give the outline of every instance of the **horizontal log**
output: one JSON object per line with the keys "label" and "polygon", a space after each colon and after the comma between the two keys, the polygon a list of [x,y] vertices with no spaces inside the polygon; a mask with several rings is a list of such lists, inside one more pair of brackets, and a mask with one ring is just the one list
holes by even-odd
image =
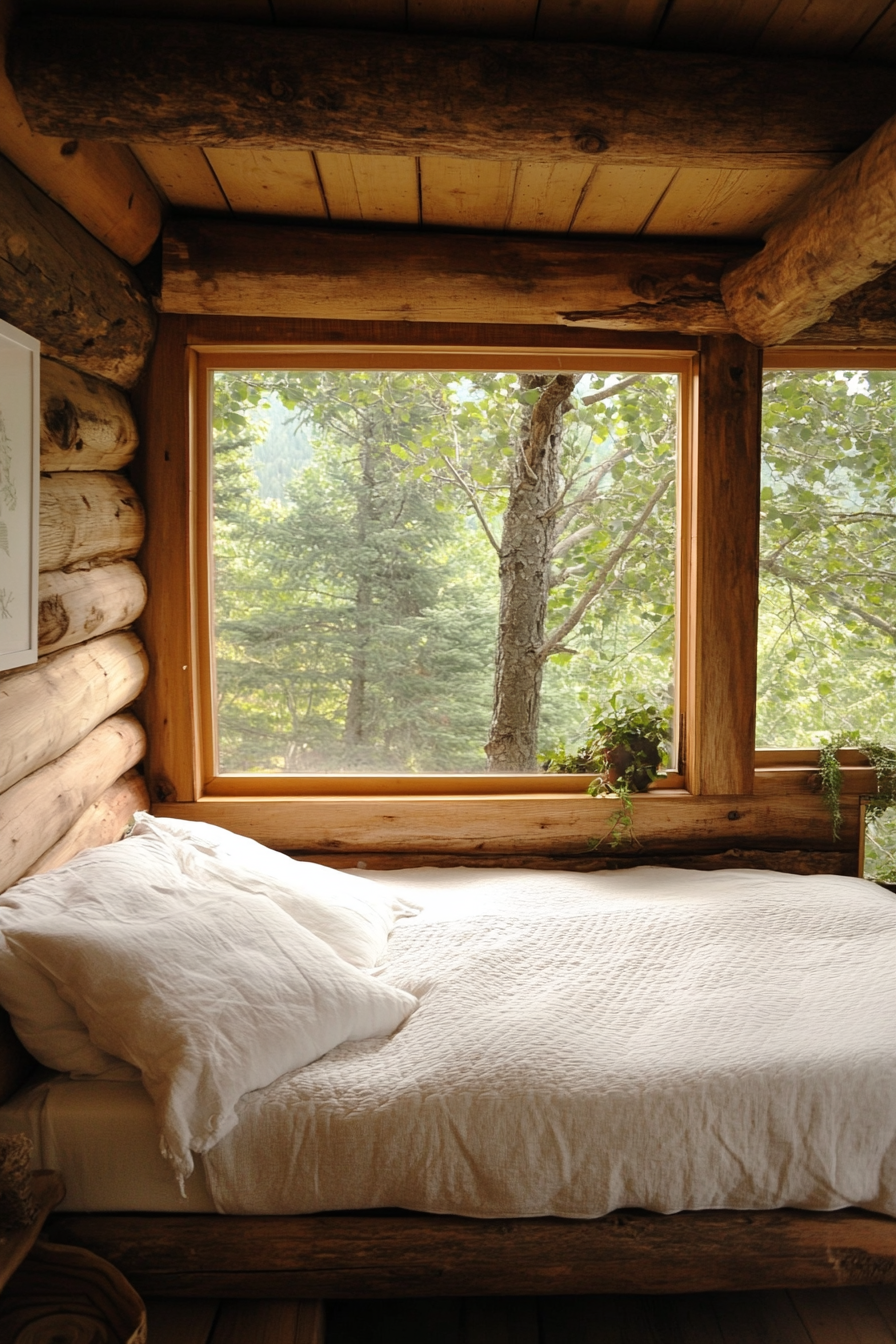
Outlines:
{"label": "horizontal log", "polygon": [[71,363],[80,370],[128,388],[137,380],[151,345],[155,327],[154,314],[138,280],[128,266],[97,242],[76,220],[29,181],[5,158],[0,157],[0,315],[41,340],[43,354]]}
{"label": "horizontal log", "polygon": [[765,246],[756,256],[732,266],[722,279],[722,295],[736,329],[755,345],[778,345],[830,315],[834,300],[877,277],[896,262],[896,118],[891,118],[871,139],[818,183],[785,218],[777,222],[765,233]]}
{"label": "horizontal log", "polygon": [[[561,794],[532,795],[419,797],[415,796],[228,798],[207,797],[197,803],[157,802],[153,809],[160,815],[207,821],[236,831],[278,849],[326,852],[440,852],[444,853],[590,855],[589,840],[607,837],[616,800]],[[712,796],[662,790],[635,796],[633,803],[638,856],[679,852],[696,853],[735,848],[853,850],[858,844],[859,806],[857,797],[843,799],[844,823],[837,846],[832,841],[830,817],[819,794]],[[602,853],[625,858],[631,850],[602,845]]]}
{"label": "horizontal log", "polygon": [[165,228],[161,310],[168,313],[419,321],[570,324],[628,330],[706,333],[730,331],[731,325],[720,296],[719,281],[727,262],[745,254],[745,247],[676,240],[601,242],[571,238],[333,229],[207,219],[179,220]]}
{"label": "horizontal log", "polygon": [[838,851],[730,849],[723,852],[694,854],[681,853],[622,858],[609,854],[558,857],[534,854],[501,855],[426,853],[412,854],[402,853],[326,854],[313,851],[291,852],[291,857],[317,863],[343,871],[357,867],[383,871],[420,867],[520,868],[545,871],[606,872],[645,865],[674,868],[691,868],[703,871],[749,869],[805,875],[826,874],[856,876],[857,850]]}
{"label": "horizontal log", "polygon": [[774,168],[831,164],[860,145],[896,108],[896,93],[889,68],[813,60],[769,60],[624,49],[581,43],[554,43],[190,23],[54,16],[23,18],[10,38],[10,77],[32,128],[44,134],[124,141],[292,148],[387,155],[443,155],[492,159],[579,159],[610,164]]}
{"label": "horizontal log", "polygon": [[148,804],[148,796],[143,776],[135,769],[131,769],[101,794],[54,845],[49,848],[23,875],[29,876],[54,870],[84,850],[116,842],[123,834],[135,811],[145,810]]}
{"label": "horizontal log", "polygon": [[86,736],[93,728],[136,698],[145,683],[149,665],[140,640],[133,632],[118,632],[48,656],[33,665],[5,676],[0,682],[0,718],[6,726],[0,744],[0,792],[56,758]]}
{"label": "horizontal log", "polygon": [[55,474],[41,477],[39,567],[41,571],[54,570],[89,561],[114,560],[135,555],[141,546],[145,527],[145,518],[142,504],[128,481],[121,475],[97,472]]}
{"label": "horizontal log", "polygon": [[896,268],[892,268],[881,276],[844,295],[833,303],[829,316],[794,335],[790,343],[796,346],[842,348],[890,347],[896,345]]}
{"label": "horizontal log", "polygon": [[131,714],[119,714],[108,719],[74,747],[49,764],[27,776],[0,796],[0,890],[18,880],[119,777],[141,760],[145,752],[146,740],[143,728]]}
{"label": "horizontal log", "polygon": [[854,1209],[830,1213],[793,1210],[684,1212],[668,1215],[626,1210],[593,1220],[533,1219],[472,1219],[441,1215],[341,1214],[297,1217],[55,1214],[46,1227],[52,1241],[83,1246],[111,1261],[143,1293],[205,1296],[312,1297],[393,1297],[470,1295],[693,1292],[896,1283],[896,1220]]}
{"label": "horizontal log", "polygon": [[86,376],[69,367],[49,359],[42,359],[40,368],[41,390],[40,465],[43,473],[70,470],[116,470],[127,464],[134,456],[139,440],[135,419],[127,397],[110,383]]}
{"label": "horizontal log", "polygon": [[53,571],[40,575],[39,588],[38,623],[39,653],[45,654],[130,626],[144,609],[147,593],[146,582],[134,562],[125,561],[71,572]]}
{"label": "horizontal log", "polygon": [[161,228],[161,207],[158,195],[131,151],[123,145],[38,136],[31,131],[5,72],[5,4],[0,7],[0,109],[0,152],[116,255],[133,264],[145,258]]}

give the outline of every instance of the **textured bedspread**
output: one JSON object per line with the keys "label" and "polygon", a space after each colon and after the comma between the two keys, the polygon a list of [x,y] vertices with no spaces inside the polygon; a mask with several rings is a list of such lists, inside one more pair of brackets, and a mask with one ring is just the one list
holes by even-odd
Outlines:
{"label": "textured bedspread", "polygon": [[885,890],[851,878],[783,876],[749,871],[706,873],[643,869],[609,876],[463,870],[419,870],[370,878],[399,882],[424,904],[423,914],[398,924],[379,975],[419,996],[421,1005],[394,1037],[343,1045],[311,1065],[242,1098],[238,1127],[205,1159],[209,1186],[221,1212],[294,1213],[385,1206],[478,1216],[597,1216],[626,1205],[667,1212],[691,1208],[835,1208],[854,1204],[896,1215],[896,903]]}

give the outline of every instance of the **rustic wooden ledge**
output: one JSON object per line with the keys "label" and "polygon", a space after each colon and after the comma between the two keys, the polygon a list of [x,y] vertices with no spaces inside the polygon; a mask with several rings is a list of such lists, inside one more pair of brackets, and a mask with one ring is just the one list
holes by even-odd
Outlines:
{"label": "rustic wooden ledge", "polygon": [[344,1298],[477,1295],[691,1292],[896,1284],[896,1219],[855,1209],[826,1213],[786,1210],[755,1212],[685,1212],[669,1216],[636,1210],[618,1212],[596,1220],[534,1219],[476,1219],[385,1211],[296,1217],[84,1214],[55,1215],[47,1230],[54,1241],[86,1247],[112,1262],[142,1294],[217,1297]]}

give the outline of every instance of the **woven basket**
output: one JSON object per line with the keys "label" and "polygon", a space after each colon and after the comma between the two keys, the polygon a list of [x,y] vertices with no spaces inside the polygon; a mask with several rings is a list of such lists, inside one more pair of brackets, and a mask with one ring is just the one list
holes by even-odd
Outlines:
{"label": "woven basket", "polygon": [[146,1344],[146,1316],[143,1302],[121,1273],[106,1261],[84,1249],[39,1241],[9,1281],[0,1299],[0,1344]]}

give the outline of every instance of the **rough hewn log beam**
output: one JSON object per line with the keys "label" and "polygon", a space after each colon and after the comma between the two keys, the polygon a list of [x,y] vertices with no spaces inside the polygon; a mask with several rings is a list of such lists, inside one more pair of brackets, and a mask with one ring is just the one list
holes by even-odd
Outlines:
{"label": "rough hewn log beam", "polygon": [[136,565],[129,560],[70,572],[58,571],[40,574],[38,620],[39,652],[43,655],[128,626],[140,615],[145,604],[147,592],[146,582]]}
{"label": "rough hewn log beam", "polygon": [[94,237],[127,262],[136,263],[146,256],[161,228],[161,207],[158,195],[131,151],[124,145],[37,136],[31,131],[5,72],[5,40],[9,22],[10,0],[0,0],[0,150],[30,179],[73,215]]}
{"label": "rough hewn log beam", "polygon": [[0,679],[0,716],[6,726],[0,746],[0,793],[29,774],[52,761],[80,741],[101,722],[130,703],[140,693],[148,673],[148,660],[136,634],[121,631],[42,658],[38,663]]}
{"label": "rough hewn log beam", "polygon": [[49,359],[42,359],[41,364],[41,424],[40,429],[41,471],[46,473],[70,470],[118,470],[133,458],[139,439],[134,416],[127,398],[120,390],[107,382],[80,374],[76,370]]}
{"label": "rough hewn log beam", "polygon": [[625,1210],[596,1219],[471,1219],[442,1215],[350,1214],[274,1218],[209,1215],[57,1214],[47,1226],[51,1240],[85,1247],[112,1261],[143,1293],[252,1297],[403,1297],[444,1295],[697,1292],[896,1283],[896,1220],[849,1207],[835,1212],[790,1210],[681,1212],[671,1215]]}
{"label": "rough hewn log beam", "polygon": [[[471,835],[480,854],[551,854],[556,856],[589,854],[589,837],[604,837],[610,829],[614,800],[589,798],[582,794],[505,795],[499,799],[469,795],[446,799],[404,796],[351,798],[299,796],[274,800],[248,797],[207,798],[195,803],[153,803],[158,815],[205,821],[246,834],[274,848],[294,851],[452,853],[469,851]],[[634,797],[634,829],[641,846],[636,854],[715,853],[721,848],[811,849],[856,849],[860,805],[856,796],[845,799],[843,831],[836,846],[832,843],[830,817],[820,796],[812,792],[714,796],[659,789]],[[601,852],[614,853],[608,844]]]}
{"label": "rough hewn log beam", "polygon": [[357,153],[453,155],[494,159],[598,159],[604,163],[694,164],[724,167],[799,167],[831,164],[853,150],[896,110],[896,90],[890,69],[814,60],[763,60],[622,49],[578,43],[558,44],[169,22],[53,17],[23,19],[10,39],[11,79],[33,129],[44,134],[132,141],[305,148]]}
{"label": "rough hewn log beam", "polygon": [[896,262],[896,117],[882,126],[870,140],[824,178],[787,217],[772,226],[766,234],[764,250],[748,260],[734,265],[722,279],[722,295],[735,328],[747,339],[762,346],[779,344],[831,315],[833,301],[879,276]]}
{"label": "rough hewn log beam", "polygon": [[491,323],[563,323],[604,328],[695,333],[729,332],[732,326],[720,298],[719,283],[724,266],[745,249],[679,240],[614,242],[517,236],[323,229],[290,225],[196,219],[175,222],[164,231],[163,312],[421,321],[469,321]]}
{"label": "rough hewn log beam", "polygon": [[807,346],[856,347],[896,346],[896,268],[892,268],[880,277],[844,295],[833,303],[830,315],[792,337],[792,344]]}
{"label": "rough hewn log beam", "polygon": [[154,335],[154,314],[134,273],[4,159],[0,158],[0,316],[41,339],[43,353],[75,365],[78,369],[126,387],[137,381]]}
{"label": "rough hewn log beam", "polygon": [[146,744],[145,732],[131,714],[118,714],[106,720],[77,745],[49,764],[27,776],[0,796],[0,890],[19,879],[122,774],[142,759]]}
{"label": "rough hewn log beam", "polygon": [[41,571],[59,570],[71,565],[92,561],[122,559],[136,554],[142,542],[145,522],[142,504],[128,481],[122,475],[100,472],[66,472],[41,477],[39,567]]}

